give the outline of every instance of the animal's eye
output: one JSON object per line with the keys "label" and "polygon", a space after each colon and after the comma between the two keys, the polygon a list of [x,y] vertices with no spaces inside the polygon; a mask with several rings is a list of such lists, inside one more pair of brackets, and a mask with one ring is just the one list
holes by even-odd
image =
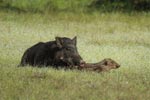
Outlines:
{"label": "animal's eye", "polygon": [[66,48],[66,50],[70,50],[70,48]]}
{"label": "animal's eye", "polygon": [[73,49],[70,48],[66,48],[66,50],[71,51]]}
{"label": "animal's eye", "polygon": [[107,62],[105,62],[104,65],[107,65]]}

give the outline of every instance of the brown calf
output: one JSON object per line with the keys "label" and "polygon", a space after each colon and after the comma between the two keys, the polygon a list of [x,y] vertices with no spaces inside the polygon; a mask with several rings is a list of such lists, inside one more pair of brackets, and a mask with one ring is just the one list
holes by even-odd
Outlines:
{"label": "brown calf", "polygon": [[113,60],[109,58],[107,58],[97,63],[86,63],[79,67],[77,68],[80,70],[94,71],[99,72],[106,71],[110,71],[108,70],[119,68],[120,66],[118,63]]}

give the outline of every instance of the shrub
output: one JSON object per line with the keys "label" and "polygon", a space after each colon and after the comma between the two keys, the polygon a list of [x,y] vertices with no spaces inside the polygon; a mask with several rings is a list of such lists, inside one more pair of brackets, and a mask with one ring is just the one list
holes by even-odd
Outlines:
{"label": "shrub", "polygon": [[150,1],[148,0],[95,0],[91,3],[90,7],[92,7],[100,10],[107,11],[112,11],[117,10],[121,11],[119,10],[123,11],[121,10],[126,11],[134,11],[132,10],[140,11],[144,11],[142,10],[149,11],[150,9]]}

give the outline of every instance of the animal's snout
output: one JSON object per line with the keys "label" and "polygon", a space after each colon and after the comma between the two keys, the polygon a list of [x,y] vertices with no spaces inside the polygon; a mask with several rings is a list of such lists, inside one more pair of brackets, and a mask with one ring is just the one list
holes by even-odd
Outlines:
{"label": "animal's snout", "polygon": [[117,68],[119,68],[120,67],[119,63],[116,67]]}

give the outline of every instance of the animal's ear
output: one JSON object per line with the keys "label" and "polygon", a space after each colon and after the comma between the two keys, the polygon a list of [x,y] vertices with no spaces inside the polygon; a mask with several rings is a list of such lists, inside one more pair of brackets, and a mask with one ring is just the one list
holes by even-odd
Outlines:
{"label": "animal's ear", "polygon": [[62,48],[62,39],[59,37],[55,37],[56,43],[56,45],[60,48]]}
{"label": "animal's ear", "polygon": [[75,36],[72,40],[75,45],[77,44],[77,37]]}

